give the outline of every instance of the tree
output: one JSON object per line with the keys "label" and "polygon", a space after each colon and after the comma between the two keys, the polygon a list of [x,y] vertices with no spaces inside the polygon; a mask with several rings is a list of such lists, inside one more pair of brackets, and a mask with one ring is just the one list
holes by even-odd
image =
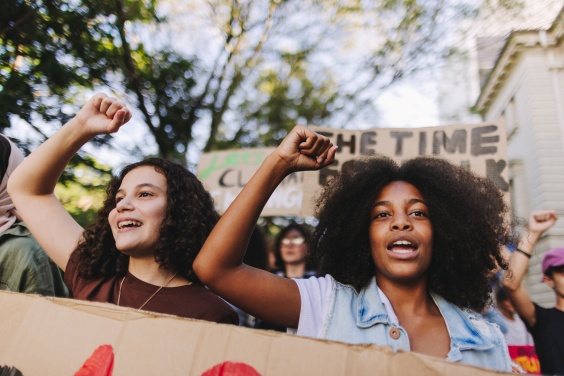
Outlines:
{"label": "tree", "polygon": [[[63,0],[9,0],[3,3],[3,10],[0,15],[0,133],[17,123],[17,118],[25,121],[37,134],[29,140],[20,140],[19,145],[28,152],[49,136],[59,126],[68,120],[77,109],[73,102],[83,90],[108,85],[119,68],[115,30],[111,25],[115,18],[104,0],[67,1]],[[129,1],[129,19],[155,19],[153,2]],[[80,163],[95,167],[92,161],[81,153],[71,161],[71,166]],[[112,137],[102,136],[91,141],[98,146],[108,143]],[[72,174],[63,176],[69,178]]]}
{"label": "tree", "polygon": [[91,164],[88,165],[80,163],[76,164],[72,169],[67,169],[64,174],[72,173],[72,179],[68,178],[61,180],[57,185],[54,192],[65,208],[78,223],[83,227],[93,222],[99,209],[101,208],[104,200],[106,187],[112,176],[110,167],[98,164],[97,162],[90,160]]}
{"label": "tree", "polygon": [[[59,124],[75,111],[72,100],[85,88],[108,86],[139,110],[139,115],[158,148],[157,154],[187,164],[186,155],[240,145],[269,145],[277,143],[295,122],[317,123],[337,127],[354,127],[365,123],[373,124],[378,115],[375,100],[381,91],[403,77],[437,63],[436,58],[449,53],[452,42],[444,37],[457,18],[469,17],[477,7],[457,0],[378,0],[370,2],[358,0],[162,0],[77,0],[73,1],[49,0],[34,2],[27,0],[9,0],[6,12],[2,13],[0,32],[2,43],[0,62],[0,130],[9,126],[14,115],[32,124],[44,138],[47,134],[38,126],[34,114],[47,121]],[[105,143],[109,139],[102,137],[94,142]]]}
{"label": "tree", "polygon": [[[436,58],[451,51],[443,36],[448,24],[445,20],[468,16],[475,8],[447,0],[420,2],[412,0],[390,0],[371,2],[356,0],[304,0],[238,1],[216,0],[164,1],[160,3],[168,17],[150,36],[171,48],[194,58],[196,84],[192,87],[190,115],[185,116],[187,122],[206,130],[200,145],[204,152],[242,145],[276,145],[296,122],[302,122],[353,127],[376,118],[375,100],[381,91],[403,77],[436,63]],[[170,126],[171,134],[179,134],[174,123]],[[187,131],[187,124],[183,123],[178,130]],[[183,38],[184,34],[198,38]]]}

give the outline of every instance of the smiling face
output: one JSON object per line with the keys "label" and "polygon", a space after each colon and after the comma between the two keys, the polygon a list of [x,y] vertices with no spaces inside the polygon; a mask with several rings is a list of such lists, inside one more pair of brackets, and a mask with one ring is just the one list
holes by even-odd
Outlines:
{"label": "smiling face", "polygon": [[151,166],[140,166],[130,171],[123,179],[116,196],[116,206],[109,214],[108,218],[116,244],[116,248],[127,255],[135,257],[152,256],[159,237],[159,230],[166,212],[167,198],[167,184],[165,176],[157,171]]}
{"label": "smiling face", "polygon": [[394,181],[384,187],[375,201],[371,214],[371,220],[369,228],[369,234],[372,256],[376,269],[376,277],[379,284],[389,281],[403,283],[409,283],[418,281],[425,276],[431,262],[433,241],[433,234],[432,225],[429,219],[429,210],[419,190],[413,185],[403,181]]}

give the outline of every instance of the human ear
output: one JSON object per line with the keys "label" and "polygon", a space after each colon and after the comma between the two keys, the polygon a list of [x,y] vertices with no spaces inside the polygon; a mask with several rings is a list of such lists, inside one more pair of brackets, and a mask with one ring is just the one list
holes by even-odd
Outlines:
{"label": "human ear", "polygon": [[554,289],[554,282],[552,278],[546,275],[543,275],[543,277],[542,281],[548,286],[552,289]]}

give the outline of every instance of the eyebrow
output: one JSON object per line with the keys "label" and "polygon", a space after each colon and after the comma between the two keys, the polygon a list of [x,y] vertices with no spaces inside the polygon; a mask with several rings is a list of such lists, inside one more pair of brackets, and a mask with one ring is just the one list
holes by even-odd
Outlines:
{"label": "eyebrow", "polygon": [[[426,202],[423,200],[415,198],[413,198],[406,201],[406,204],[410,204],[421,203],[427,206]],[[373,208],[379,206],[389,206],[392,204],[391,201],[380,201],[375,203],[374,202]]]}
{"label": "eyebrow", "polygon": [[[162,192],[164,192],[164,190],[158,186],[155,185],[150,183],[143,183],[136,186],[135,185],[135,189],[145,188],[146,187],[153,188]],[[124,192],[124,189],[121,188],[116,191],[116,194]]]}

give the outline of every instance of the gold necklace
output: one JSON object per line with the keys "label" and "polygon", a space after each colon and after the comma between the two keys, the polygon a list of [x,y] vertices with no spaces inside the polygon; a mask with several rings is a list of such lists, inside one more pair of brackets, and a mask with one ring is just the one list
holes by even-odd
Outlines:
{"label": "gold necklace", "polygon": [[[157,290],[137,309],[142,309],[162,288],[168,286],[169,283],[177,276],[178,272],[176,272],[168,281],[165,285],[161,286],[159,286]],[[118,307],[120,305],[120,301],[122,289],[123,284],[126,278],[127,274],[126,274],[123,278],[120,284],[119,289],[117,303]]]}

